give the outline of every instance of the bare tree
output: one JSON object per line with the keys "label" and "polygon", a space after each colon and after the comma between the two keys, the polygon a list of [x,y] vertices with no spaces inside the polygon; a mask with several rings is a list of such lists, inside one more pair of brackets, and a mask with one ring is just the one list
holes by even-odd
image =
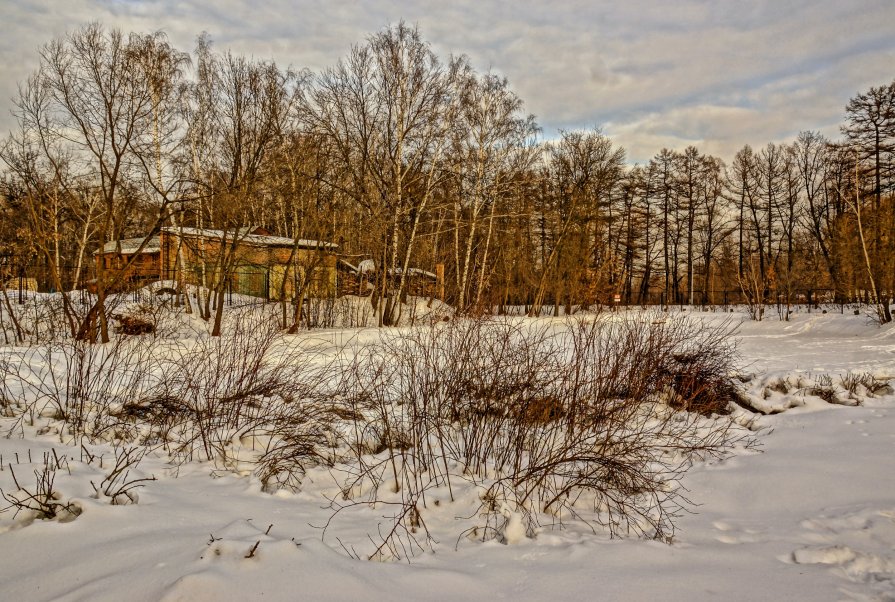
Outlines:
{"label": "bare tree", "polygon": [[331,137],[343,178],[333,177],[330,182],[363,206],[379,240],[373,243],[378,264],[378,283],[373,298],[381,325],[397,322],[422,220],[431,207],[438,184],[444,176],[443,160],[450,132],[459,112],[463,74],[469,72],[464,59],[452,59],[444,66],[416,29],[401,22],[370,37],[365,44],[357,46],[336,67],[324,71],[307,97],[306,114],[314,130]]}
{"label": "bare tree", "polygon": [[[20,92],[18,105],[20,132],[16,150],[36,152],[47,162],[55,189],[71,186],[63,176],[66,171],[77,181],[79,189],[97,195],[98,207],[88,209],[86,221],[91,221],[98,215],[96,233],[101,242],[120,238],[130,214],[149,188],[156,193],[151,203],[156,216],[140,250],[166,221],[173,202],[173,182],[166,189],[160,181],[163,141],[177,128],[168,118],[168,106],[185,57],[167,44],[162,34],[124,36],[119,30],[106,31],[97,24],[91,24],[44,46],[41,51],[41,66]],[[97,298],[78,325],[76,337],[94,340],[98,321],[101,341],[109,341],[105,301],[107,293],[120,285],[126,275],[126,268],[108,276],[99,263],[97,277]]]}
{"label": "bare tree", "polygon": [[[578,267],[590,266],[593,271],[592,280],[612,270],[611,246],[608,241],[611,218],[609,211],[612,190],[621,177],[625,154],[598,130],[586,132],[563,132],[559,142],[545,146],[546,154],[544,196],[541,214],[545,226],[549,220],[549,252],[543,252],[539,281],[529,314],[536,315],[540,313],[550,285],[554,285],[554,305],[558,306],[560,296],[573,278],[566,268],[571,264]],[[547,242],[548,229],[543,229],[543,240]]]}
{"label": "bare tree", "polygon": [[[470,74],[462,88],[463,92],[459,123],[452,151],[455,158],[458,188],[454,197],[454,220],[457,305],[462,311],[480,301],[492,243],[498,204],[513,186],[513,175],[520,170],[528,169],[535,155],[531,140],[537,129],[533,116],[522,114],[522,101],[509,89],[508,80],[489,73],[479,76]],[[474,284],[474,273],[478,270],[478,284]],[[466,237],[465,243],[461,243],[461,229]],[[485,228],[484,241],[480,231]],[[479,251],[477,260],[474,251]]]}
{"label": "bare tree", "polygon": [[[211,52],[206,39],[201,38],[198,49],[200,70],[198,82],[191,89],[191,110],[198,118],[195,129],[190,136],[194,164],[205,156],[211,166],[196,166],[192,171],[206,200],[200,207],[201,221],[216,226],[221,234],[213,246],[214,256],[202,258],[203,283],[208,289],[203,315],[210,319],[209,305],[214,297],[213,337],[221,334],[225,289],[238,264],[238,249],[253,218],[266,221],[266,209],[268,177],[273,169],[273,159],[292,128],[291,123],[295,116],[296,86],[302,81],[298,74],[290,70],[282,71],[272,62],[251,60],[229,53],[217,56]],[[211,136],[200,142],[199,135]]]}
{"label": "bare tree", "polygon": [[838,271],[831,246],[836,232],[831,223],[835,217],[832,205],[828,202],[829,198],[825,193],[826,165],[828,157],[828,142],[820,133],[807,131],[800,133],[794,145],[795,164],[801,183],[801,191],[806,203],[804,215],[807,221],[807,227],[821,254],[831,283],[835,284],[838,279]]}
{"label": "bare tree", "polygon": [[677,219],[677,208],[675,196],[675,171],[676,153],[668,149],[662,149],[651,162],[655,165],[654,170],[657,174],[657,193],[661,200],[661,215],[664,285],[663,291],[666,303],[676,301],[678,288],[677,269],[678,262],[677,255],[679,236],[675,226]]}
{"label": "bare tree", "polygon": [[734,229],[723,193],[724,192],[723,163],[716,157],[706,156],[704,160],[701,184],[702,188],[701,195],[700,222],[697,229],[698,238],[701,243],[701,255],[703,267],[703,300],[713,304],[717,302],[715,295],[713,264],[718,250]]}
{"label": "bare tree", "polygon": [[[883,284],[877,292],[885,294],[886,300],[879,300],[883,320],[888,323],[892,318],[889,304],[895,279],[891,257],[895,247],[890,234],[895,228],[895,209],[883,202],[887,192],[891,193],[895,184],[895,80],[890,85],[875,87],[852,98],[846,107],[847,121],[842,130],[858,157],[859,163],[870,162],[871,178],[862,180],[861,185],[870,184],[869,193],[873,201],[869,215],[865,212],[862,220],[867,228],[870,280]],[[853,209],[859,209],[857,200]]]}

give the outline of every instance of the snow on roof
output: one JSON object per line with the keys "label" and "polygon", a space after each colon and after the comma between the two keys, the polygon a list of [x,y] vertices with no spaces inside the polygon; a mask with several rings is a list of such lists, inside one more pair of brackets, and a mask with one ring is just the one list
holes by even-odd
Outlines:
{"label": "snow on roof", "polygon": [[346,267],[352,272],[357,273],[359,268],[355,266],[351,263],[344,259],[338,259],[338,263]]}
{"label": "snow on roof", "polygon": [[[364,259],[355,267],[346,261],[340,260],[343,264],[347,266],[357,273],[364,274],[374,273],[376,270],[376,265],[374,259]],[[408,275],[415,277],[420,277],[432,279],[437,279],[436,274],[419,268],[412,267],[407,270]],[[390,275],[400,276],[403,269],[399,267],[393,270],[387,270]]]}
{"label": "snow on roof", "polygon": [[[247,229],[240,229],[239,243],[258,246],[291,247],[296,244],[299,248],[322,249],[337,249],[338,245],[330,242],[306,239],[300,239],[296,240],[291,238],[267,235],[243,234]],[[181,228],[168,227],[161,229],[165,232],[178,235],[182,232],[184,236],[220,239],[225,238],[225,232],[220,230],[191,228],[185,227]],[[226,231],[226,237],[232,241],[233,231]]]}
{"label": "snow on roof", "polygon": [[[122,239],[118,241],[111,241],[104,244],[101,251],[98,251],[94,254],[107,253],[117,253],[120,245],[120,254],[127,255],[136,253],[145,238],[134,238]],[[160,252],[160,241],[158,236],[153,236],[148,241],[140,253],[156,253]]]}
{"label": "snow on roof", "polygon": [[[408,275],[412,276],[423,277],[431,279],[435,279],[438,277],[434,273],[418,268],[410,267],[407,271]],[[400,276],[402,272],[402,268],[399,267],[394,270],[389,270],[390,274],[394,273],[396,275]]]}

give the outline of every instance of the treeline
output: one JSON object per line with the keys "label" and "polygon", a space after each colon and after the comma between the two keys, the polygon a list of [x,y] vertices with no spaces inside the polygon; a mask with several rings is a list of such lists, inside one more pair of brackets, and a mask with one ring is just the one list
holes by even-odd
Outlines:
{"label": "treeline", "polygon": [[542,141],[537,123],[503,77],[474,71],[466,57],[438,58],[416,29],[400,23],[370,36],[332,67],[316,73],[281,68],[274,63],[216,51],[203,35],[191,55],[172,47],[163,34],[125,34],[93,24],[43,46],[37,71],[21,85],[14,111],[19,125],[3,144],[0,156],[6,166],[0,235],[5,267],[38,262],[51,272],[56,290],[71,290],[88,275],[98,279],[97,301],[85,320],[71,326],[82,337],[105,329],[104,295],[120,283],[93,272],[92,253],[108,241],[156,234],[163,226],[213,228],[236,234],[252,224],[281,236],[336,242],[348,263],[373,259],[378,269],[371,298],[383,324],[395,323],[411,269],[444,266],[446,300],[463,313],[498,311],[508,305],[526,305],[532,313],[611,301],[616,294],[627,303],[721,303],[723,291],[737,290],[752,303],[798,302],[824,288],[830,300],[862,299],[877,305],[880,321],[891,321],[890,303],[895,287],[895,170],[895,82],[856,95],[846,106],[841,140],[831,141],[814,132],[802,132],[793,143],[741,149],[728,164],[691,147],[678,151],[662,149],[646,165],[628,166],[624,149],[597,130],[561,132],[556,140]]}

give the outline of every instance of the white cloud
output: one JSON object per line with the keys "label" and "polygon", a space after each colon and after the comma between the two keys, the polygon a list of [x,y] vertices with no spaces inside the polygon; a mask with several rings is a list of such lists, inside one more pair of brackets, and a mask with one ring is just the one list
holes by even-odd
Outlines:
{"label": "white cloud", "polygon": [[269,0],[261,3],[221,0],[212,4],[195,0],[69,0],[56,6],[46,0],[22,0],[0,4],[0,19],[6,26],[0,45],[0,132],[12,127],[8,100],[37,64],[39,45],[93,19],[128,31],[166,30],[173,44],[187,51],[200,31],[208,31],[218,47],[316,70],[332,64],[354,44],[399,18],[417,24],[439,54],[466,53],[477,67],[505,74],[550,136],[559,128],[601,126],[628,150],[632,160],[646,160],[664,146],[679,148],[692,143],[728,159],[743,144],[759,145],[790,138],[801,129],[818,129],[835,136],[849,96],[893,79],[895,4],[889,0],[808,0],[776,1],[688,0],[672,3],[655,0],[608,3],[580,0],[561,2],[456,0],[452,2],[375,0],[356,3],[331,2],[324,0]]}

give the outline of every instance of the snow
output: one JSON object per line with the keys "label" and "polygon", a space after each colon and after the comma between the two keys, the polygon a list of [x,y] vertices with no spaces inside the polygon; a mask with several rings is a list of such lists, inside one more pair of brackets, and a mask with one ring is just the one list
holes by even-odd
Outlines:
{"label": "snow", "polygon": [[[333,250],[338,248],[337,244],[325,241],[292,238],[268,235],[244,234],[240,232],[239,243],[244,245],[290,247],[295,246],[299,248],[318,249],[329,249]],[[164,227],[162,231],[182,236],[226,240],[232,241],[233,232],[210,229],[204,229],[185,227]]]}
{"label": "snow", "polygon": [[[433,553],[420,553],[410,562],[372,562],[349,557],[353,546],[370,545],[364,535],[387,523],[388,509],[363,506],[348,509],[323,530],[332,513],[326,500],[338,492],[336,472],[322,467],[310,470],[299,491],[264,492],[257,478],[197,462],[174,466],[161,457],[145,457],[132,477],[156,477],[137,490],[137,504],[115,505],[93,490],[108,472],[115,452],[107,444],[85,447],[106,460],[101,467],[77,447],[64,444],[52,429],[40,434],[41,419],[23,427],[21,435],[0,439],[0,489],[11,491],[11,471],[27,482],[50,450],[68,456],[67,469],[57,470],[56,487],[83,511],[70,522],[35,520],[0,513],[0,598],[7,600],[141,600],[353,599],[668,600],[895,600],[895,397],[889,388],[873,394],[861,384],[850,389],[842,383],[846,374],[867,374],[881,380],[895,379],[895,327],[876,327],[863,315],[801,311],[784,323],[773,317],[754,323],[738,313],[688,311],[687,316],[714,325],[737,321],[743,397],[758,413],[738,408],[738,419],[759,429],[760,450],[742,449],[729,459],[697,464],[683,479],[694,507],[677,520],[677,530],[671,543],[633,539],[611,539],[572,522],[564,529],[539,528],[532,538],[520,516],[505,507],[503,537],[483,543],[457,537],[459,502],[433,504],[447,494],[433,489],[427,525],[436,536]],[[325,353],[347,344],[362,346],[376,338],[375,329],[329,330],[290,336],[288,342]],[[826,386],[839,402],[830,404],[816,393]],[[0,426],[5,434],[12,418],[2,418]]]}
{"label": "snow", "polygon": [[[98,251],[94,254],[119,252],[124,255],[130,255],[136,253],[145,240],[144,238],[130,238],[117,241],[106,242],[103,246],[101,251]],[[142,250],[141,253],[148,254],[157,253],[161,251],[160,239],[157,235],[149,238]]]}

